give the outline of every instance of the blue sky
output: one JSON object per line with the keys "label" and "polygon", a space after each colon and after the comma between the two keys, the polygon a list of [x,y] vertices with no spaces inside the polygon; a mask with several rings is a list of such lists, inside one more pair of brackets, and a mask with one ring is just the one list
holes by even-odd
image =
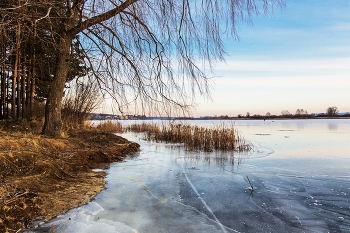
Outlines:
{"label": "blue sky", "polygon": [[299,108],[306,110],[310,113],[325,112],[326,108],[332,106],[337,106],[340,111],[350,111],[350,0],[286,0],[287,6],[283,9],[275,9],[273,14],[266,16],[256,16],[252,18],[253,24],[239,23],[238,30],[239,40],[230,39],[226,41],[226,48],[228,55],[225,63],[216,64],[214,72],[208,76],[213,76],[212,101],[198,99],[198,106],[192,115],[196,116],[211,115],[228,115],[235,116],[239,114],[265,114],[269,112],[273,114],[280,114],[283,109],[293,113]]}

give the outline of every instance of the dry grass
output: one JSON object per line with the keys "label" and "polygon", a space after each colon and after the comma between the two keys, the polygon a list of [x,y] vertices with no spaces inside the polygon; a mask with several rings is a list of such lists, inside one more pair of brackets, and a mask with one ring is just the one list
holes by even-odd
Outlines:
{"label": "dry grass", "polygon": [[232,126],[220,125],[210,128],[201,127],[187,124],[176,124],[174,123],[164,124],[141,123],[143,124],[135,124],[125,127],[125,130],[136,132],[145,132],[145,140],[151,141],[171,143],[183,143],[188,151],[203,151],[207,152],[216,151],[226,151],[247,152],[252,150],[252,145],[245,140],[237,129]]}
{"label": "dry grass", "polygon": [[102,121],[98,124],[95,126],[95,125],[91,125],[91,127],[95,127],[94,126],[99,130],[101,130],[103,132],[119,132],[119,133],[123,132],[123,128],[121,123],[115,121],[111,121],[109,120],[107,121]]}
{"label": "dry grass", "polygon": [[0,122],[0,129],[0,232],[16,232],[32,223],[33,219],[40,218],[49,219],[70,209],[88,202],[95,195],[103,189],[105,173],[92,172],[92,168],[104,167],[111,162],[123,160],[126,156],[138,150],[139,146],[113,134],[94,128],[87,130],[76,130],[67,133],[67,138],[56,139],[42,136],[34,132],[35,130],[16,123],[12,125],[7,122]]}

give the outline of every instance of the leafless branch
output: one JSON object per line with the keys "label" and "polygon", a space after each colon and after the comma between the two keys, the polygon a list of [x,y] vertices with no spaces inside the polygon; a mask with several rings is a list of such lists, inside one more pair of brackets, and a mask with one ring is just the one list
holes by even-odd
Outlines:
{"label": "leafless branch", "polygon": [[39,21],[45,18],[49,17],[50,12],[52,8],[53,7],[49,7],[48,11],[47,11],[46,15],[40,18],[35,20],[35,24]]}

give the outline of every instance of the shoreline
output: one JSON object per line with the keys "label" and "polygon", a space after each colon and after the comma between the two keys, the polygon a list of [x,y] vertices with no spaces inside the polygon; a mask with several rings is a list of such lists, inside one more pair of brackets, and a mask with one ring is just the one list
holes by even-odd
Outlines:
{"label": "shoreline", "polygon": [[229,121],[243,120],[315,120],[334,119],[350,119],[350,117],[306,117],[289,117],[291,118],[283,117],[266,117],[260,116],[262,117],[252,117],[246,118],[248,117],[243,117],[237,118],[239,117],[223,118],[217,117],[197,118],[175,118],[172,120],[201,120],[205,121],[210,120],[221,120],[225,121],[225,120]]}
{"label": "shoreline", "polygon": [[95,129],[72,131],[67,138],[50,138],[35,134],[16,131],[6,131],[0,129],[0,232],[19,232],[29,227],[36,220],[46,221],[73,208],[86,204],[104,189],[106,172],[96,172],[92,169],[107,168],[111,163],[123,161],[127,156],[131,156],[139,151],[139,145],[114,134]]}

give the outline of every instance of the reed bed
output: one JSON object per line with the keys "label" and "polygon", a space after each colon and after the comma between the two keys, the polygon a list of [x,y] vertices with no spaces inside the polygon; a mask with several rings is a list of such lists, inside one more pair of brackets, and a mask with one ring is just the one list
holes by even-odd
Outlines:
{"label": "reed bed", "polygon": [[133,132],[144,133],[145,140],[150,141],[170,143],[183,143],[187,151],[206,151],[204,152],[222,151],[248,152],[252,150],[252,145],[245,140],[237,129],[234,128],[233,125],[229,126],[223,125],[225,124],[215,126],[212,128],[208,128],[187,124],[165,123],[160,124],[150,123],[144,123],[140,124],[133,124],[125,127],[124,130]]}
{"label": "reed bed", "polygon": [[102,131],[103,132],[123,132],[123,127],[121,123],[119,122],[113,121],[107,120],[109,121],[101,121],[97,126],[96,124],[96,128]]}

